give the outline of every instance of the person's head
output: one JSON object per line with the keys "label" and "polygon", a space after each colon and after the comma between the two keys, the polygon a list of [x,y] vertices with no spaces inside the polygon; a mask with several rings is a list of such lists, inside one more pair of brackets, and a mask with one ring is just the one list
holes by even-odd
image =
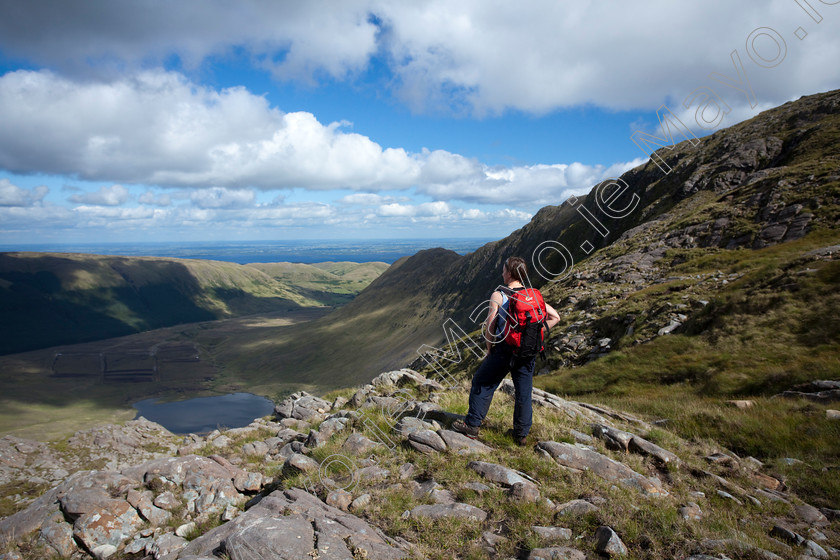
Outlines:
{"label": "person's head", "polygon": [[504,268],[508,273],[512,279],[524,283],[527,273],[527,268],[525,260],[520,257],[513,256],[507,259],[504,264]]}

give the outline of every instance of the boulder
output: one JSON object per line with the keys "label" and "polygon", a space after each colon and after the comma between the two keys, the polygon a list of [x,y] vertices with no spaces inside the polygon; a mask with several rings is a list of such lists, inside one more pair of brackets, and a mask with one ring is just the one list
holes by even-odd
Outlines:
{"label": "boulder", "polygon": [[487,513],[479,508],[468,504],[460,503],[446,504],[420,505],[411,510],[410,516],[415,518],[424,517],[434,519],[459,518],[482,522],[487,519]]}
{"label": "boulder", "polygon": [[597,552],[608,557],[619,556],[627,554],[627,548],[613,529],[607,526],[599,526],[595,534]]}
{"label": "boulder", "polygon": [[572,536],[571,530],[566,528],[556,527],[532,526],[531,528],[537,536],[544,540],[544,541],[551,542],[571,540]]}
{"label": "boulder", "polygon": [[526,483],[535,485],[536,481],[526,474],[501,465],[479,461],[471,461],[467,466],[491,482],[495,482],[504,486],[510,487],[517,483]]}
{"label": "boulder", "polygon": [[571,515],[580,516],[592,513],[598,512],[600,508],[588,501],[580,499],[575,499],[556,506],[557,515],[562,516],[566,516]]}
{"label": "boulder", "polygon": [[647,478],[631,469],[627,466],[592,450],[562,442],[545,441],[537,443],[537,449],[546,453],[560,465],[576,471],[583,471],[588,470],[600,477],[611,482],[617,482],[636,489],[649,496],[667,496],[668,492],[662,488],[658,482]]}
{"label": "boulder", "polygon": [[435,431],[429,430],[419,430],[410,433],[408,439],[410,445],[419,451],[426,454],[445,451],[447,447],[443,439]]}
{"label": "boulder", "polygon": [[454,451],[460,454],[465,454],[474,453],[478,454],[491,452],[494,449],[478,441],[470,438],[460,433],[449,430],[439,430],[437,433],[443,440],[449,450]]}
{"label": "boulder", "polygon": [[331,409],[331,403],[310,394],[305,391],[301,391],[293,394],[282,401],[275,407],[274,414],[279,419],[291,418],[306,421],[321,418],[325,413]]}
{"label": "boulder", "polygon": [[286,465],[297,469],[303,472],[318,472],[320,466],[318,462],[304,455],[295,452],[286,462]]}
{"label": "boulder", "polygon": [[73,525],[73,533],[75,538],[85,546],[88,550],[92,550],[101,545],[111,545],[117,548],[124,542],[131,538],[143,522],[135,509],[127,502],[123,500],[113,500],[95,511],[84,513],[76,519]]}
{"label": "boulder", "polygon": [[347,438],[342,446],[342,450],[353,455],[365,455],[370,453],[374,449],[381,444],[370,439],[357,432],[354,432]]}

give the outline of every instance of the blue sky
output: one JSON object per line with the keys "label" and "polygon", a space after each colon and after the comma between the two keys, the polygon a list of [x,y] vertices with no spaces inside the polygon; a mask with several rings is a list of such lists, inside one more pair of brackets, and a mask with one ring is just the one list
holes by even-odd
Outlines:
{"label": "blue sky", "polygon": [[792,99],[840,87],[840,3],[827,0],[758,0],[745,4],[717,0],[673,2],[644,0],[634,3],[350,0],[327,2],[184,0],[177,3],[33,0],[0,3],[0,245],[24,245],[28,243],[336,238],[501,237],[526,224],[540,207],[557,204],[648,160],[629,137],[637,130],[661,135],[655,111],[665,105],[699,137],[731,125]]}

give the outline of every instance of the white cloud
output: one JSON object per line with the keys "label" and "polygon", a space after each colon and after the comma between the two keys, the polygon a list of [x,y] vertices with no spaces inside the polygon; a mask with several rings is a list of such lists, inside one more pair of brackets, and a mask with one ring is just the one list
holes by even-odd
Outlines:
{"label": "white cloud", "polygon": [[[743,5],[720,0],[676,4],[662,0],[615,3],[575,3],[540,0],[525,2],[419,0],[412,2],[368,0],[285,2],[186,0],[162,6],[150,0],[119,4],[103,0],[29,1],[10,9],[0,7],[0,50],[10,56],[84,76],[161,63],[174,54],[191,70],[212,57],[240,55],[243,63],[260,65],[280,79],[314,84],[322,80],[353,80],[369,68],[374,57],[393,74],[381,83],[416,110],[455,109],[477,114],[499,113],[510,108],[538,113],[591,103],[602,107],[655,109],[668,97],[681,100],[696,87],[708,82],[710,72],[731,73],[730,51],[739,50],[754,89],[762,100],[775,105],[800,95],[839,87],[840,71],[836,62],[840,53],[840,13],[827,2],[812,3],[822,16],[819,25],[791,0],[759,0]],[[777,67],[765,69],[750,61],[747,36],[758,27],[773,28],[786,38],[787,55]],[[728,98],[744,105],[743,95],[721,85]],[[792,33],[800,24],[809,34],[799,41]]]}
{"label": "white cloud", "polygon": [[0,167],[19,173],[37,172],[74,175],[87,180],[108,180],[164,186],[231,187],[330,189],[334,188],[377,189],[408,186],[419,175],[420,163],[401,149],[383,148],[363,135],[343,132],[339,123],[323,125],[309,112],[284,113],[269,106],[265,99],[238,88],[216,91],[188,82],[181,75],[159,71],[142,73],[113,82],[76,82],[48,72],[17,71],[0,78]]}
{"label": "white cloud", "polygon": [[444,174],[446,182],[432,182],[418,186],[419,192],[439,200],[458,200],[494,204],[502,204],[521,209],[532,207],[536,205],[557,204],[572,194],[583,194],[605,179],[619,176],[626,171],[643,163],[646,158],[638,158],[628,162],[619,162],[609,166],[597,165],[585,165],[581,163],[547,165],[543,164],[505,168],[487,166],[476,162],[460,167],[460,175],[456,173]]}
{"label": "white cloud", "polygon": [[439,201],[417,204],[403,204],[395,203],[383,204],[376,209],[376,214],[382,217],[439,217],[446,216],[452,213],[450,205],[445,202]]}
{"label": "white cloud", "polygon": [[203,189],[197,190],[191,193],[191,199],[196,206],[203,209],[214,208],[232,208],[253,206],[256,197],[254,191],[250,190],[234,190],[215,187],[217,188]]}
{"label": "white cloud", "polygon": [[69,200],[74,203],[107,206],[120,206],[129,200],[130,196],[129,190],[125,187],[121,185],[113,185],[109,187],[102,186],[98,191],[94,192],[81,193],[71,196]]}
{"label": "white cloud", "polygon": [[168,194],[157,195],[151,191],[146,191],[137,198],[139,203],[153,206],[166,207],[171,206],[172,202],[172,197]]}
{"label": "white cloud", "polygon": [[375,205],[384,203],[389,198],[373,193],[354,193],[340,198],[337,202],[342,204],[363,205]]}
{"label": "white cloud", "polygon": [[31,190],[24,189],[13,184],[7,179],[0,179],[0,207],[23,207],[32,206],[40,203],[49,192],[49,188],[45,186],[38,186]]}
{"label": "white cloud", "polygon": [[[520,208],[563,201],[568,194],[589,188],[607,176],[616,176],[642,160],[616,164],[610,168],[575,163],[492,168],[476,160],[441,150],[410,154],[399,148],[383,148],[363,135],[343,131],[340,123],[322,125],[310,112],[283,113],[268,106],[265,99],[238,88],[218,92],[191,84],[175,73],[149,72],[112,83],[76,83],[49,73],[20,71],[0,77],[0,121],[9,123],[0,130],[0,166],[19,172],[48,172],[73,175],[92,180],[115,180],[154,185],[202,188],[190,196],[198,207],[213,208],[254,203],[252,187],[268,190],[301,187],[312,191],[342,188],[368,191],[343,202],[376,204],[371,191],[416,188],[418,192],[442,201],[457,200],[508,204]],[[70,198],[77,203],[119,205],[129,199],[126,188],[116,184],[94,193],[79,193]],[[143,195],[142,202],[166,207],[166,202]],[[208,183],[218,187],[207,190]]]}

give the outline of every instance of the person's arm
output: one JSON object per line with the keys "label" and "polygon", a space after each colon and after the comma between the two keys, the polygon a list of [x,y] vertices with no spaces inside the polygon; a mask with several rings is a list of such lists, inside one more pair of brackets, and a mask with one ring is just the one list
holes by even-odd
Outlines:
{"label": "person's arm", "polygon": [[502,294],[498,291],[494,291],[490,299],[490,303],[486,320],[484,326],[484,336],[486,344],[486,348],[488,355],[495,341],[495,327],[499,308],[502,303]]}
{"label": "person's arm", "polygon": [[560,317],[557,311],[553,307],[546,303],[546,324],[549,329],[553,328],[560,321]]}

